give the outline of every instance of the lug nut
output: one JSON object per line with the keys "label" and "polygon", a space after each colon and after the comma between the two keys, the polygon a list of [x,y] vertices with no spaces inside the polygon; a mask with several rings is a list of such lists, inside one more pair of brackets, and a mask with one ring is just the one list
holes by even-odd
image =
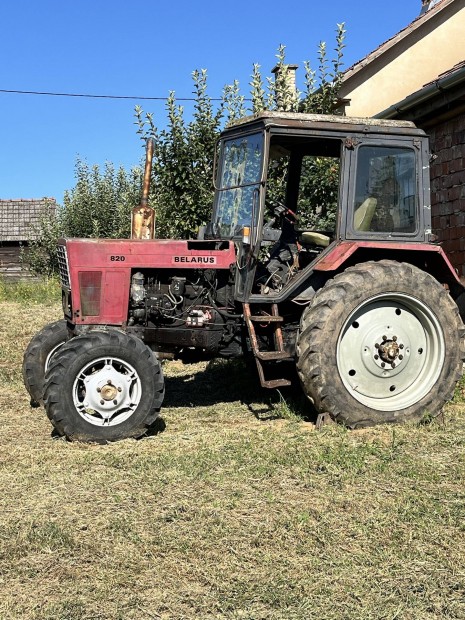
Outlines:
{"label": "lug nut", "polygon": [[399,355],[399,360],[403,360],[403,355]]}
{"label": "lug nut", "polygon": [[384,335],[383,334],[382,338],[384,342],[387,341],[387,337]]}
{"label": "lug nut", "polygon": [[117,388],[119,393],[120,391],[121,393],[122,389],[120,386]]}
{"label": "lug nut", "polygon": [[97,392],[100,393],[101,392],[101,388],[99,387],[97,387]]}
{"label": "lug nut", "polygon": [[376,350],[377,349],[381,348],[380,347],[380,346],[377,342],[375,345]]}
{"label": "lug nut", "polygon": [[383,368],[385,367],[385,363],[383,361],[381,364],[382,369]]}
{"label": "lug nut", "polygon": [[397,336],[394,335],[392,338],[392,339],[395,343],[397,340]]}
{"label": "lug nut", "polygon": [[400,349],[404,349],[404,345],[402,344],[400,344],[399,347]]}
{"label": "lug nut", "polygon": [[377,356],[376,354],[374,357],[375,360],[378,360],[379,358],[378,354]]}
{"label": "lug nut", "polygon": [[100,402],[101,405],[104,405],[105,403],[106,402],[102,399]]}
{"label": "lug nut", "polygon": [[110,385],[112,385],[112,381],[109,379],[108,381],[107,379],[107,384]]}
{"label": "lug nut", "polygon": [[118,402],[115,398],[115,400],[113,400],[113,404],[116,405],[118,404]]}
{"label": "lug nut", "polygon": [[392,362],[391,365],[392,368],[395,368],[396,366],[395,362]]}

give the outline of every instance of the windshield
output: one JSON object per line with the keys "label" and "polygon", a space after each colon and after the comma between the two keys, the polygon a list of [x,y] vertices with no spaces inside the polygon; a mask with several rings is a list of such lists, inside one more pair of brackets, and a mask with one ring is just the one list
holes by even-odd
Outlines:
{"label": "windshield", "polygon": [[227,140],[222,143],[218,181],[218,186],[215,197],[214,224],[216,234],[222,237],[232,237],[240,234],[244,226],[251,226],[253,216],[255,220],[258,214],[259,199],[259,191],[262,167],[263,143],[263,133],[258,133]]}

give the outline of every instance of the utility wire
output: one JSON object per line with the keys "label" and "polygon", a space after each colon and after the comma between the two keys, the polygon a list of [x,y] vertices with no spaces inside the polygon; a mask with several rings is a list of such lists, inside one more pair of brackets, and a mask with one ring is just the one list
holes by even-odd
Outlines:
{"label": "utility wire", "polygon": [[[34,91],[14,90],[0,89],[1,93],[32,95],[54,96],[63,97],[95,98],[102,99],[138,100],[163,101],[167,101],[169,97],[157,97],[135,96],[110,95],[88,94],[68,93],[48,92]],[[196,101],[197,99],[192,97],[188,98],[182,98],[176,97],[176,101]],[[223,98],[210,98],[211,101],[223,101]]]}

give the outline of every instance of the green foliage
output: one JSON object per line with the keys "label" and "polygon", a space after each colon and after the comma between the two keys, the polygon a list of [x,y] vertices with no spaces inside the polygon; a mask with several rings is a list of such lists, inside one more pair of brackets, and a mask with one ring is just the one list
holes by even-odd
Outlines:
{"label": "green foliage", "polygon": [[286,62],[284,45],[280,45],[276,56],[278,63],[275,68],[275,78],[267,77],[268,88],[267,109],[272,110],[277,110],[287,112],[298,112],[300,104],[300,93],[295,87],[294,80],[291,79],[293,71]]}
{"label": "green foliage", "polygon": [[37,227],[38,237],[31,241],[28,248],[21,248],[20,260],[22,264],[27,265],[31,271],[35,274],[49,277],[53,274],[58,272],[57,247],[57,239],[62,236],[63,230],[60,217],[60,212],[53,218],[43,215],[40,219]]}
{"label": "green foliage", "polygon": [[331,232],[335,230],[339,180],[339,163],[337,159],[326,157],[312,157],[306,159],[301,178],[301,194],[303,198],[299,202],[299,225],[301,229],[325,231]]}
{"label": "green foliage", "polygon": [[254,115],[265,109],[265,92],[263,88],[263,81],[260,70],[260,65],[256,63],[253,66],[252,82],[250,82],[251,91],[252,111]]}
{"label": "green foliage", "polygon": [[236,120],[241,118],[246,115],[245,102],[244,96],[240,94],[239,82],[236,79],[233,84],[225,86],[223,92],[223,104],[227,114],[227,124],[231,123]]}
{"label": "green foliage", "polygon": [[[346,32],[344,23],[337,24],[335,55],[331,61],[328,62],[326,42],[320,42],[318,52],[319,63],[318,72],[313,71],[309,62],[304,62],[305,70],[305,83],[306,87],[303,99],[298,110],[305,113],[314,113],[325,114],[334,113],[338,102],[339,92],[342,81],[343,75],[342,67],[343,63],[343,51],[345,47],[345,38]],[[331,63],[331,69],[327,66]]]}
{"label": "green foliage", "polygon": [[65,192],[63,208],[59,217],[63,235],[77,237],[94,237],[115,238],[128,237],[130,233],[131,209],[138,204],[140,197],[142,173],[140,168],[134,168],[128,173],[122,168],[115,170],[113,164],[106,162],[103,171],[96,164],[90,168],[86,163],[78,158],[75,171],[76,185],[72,190]]}

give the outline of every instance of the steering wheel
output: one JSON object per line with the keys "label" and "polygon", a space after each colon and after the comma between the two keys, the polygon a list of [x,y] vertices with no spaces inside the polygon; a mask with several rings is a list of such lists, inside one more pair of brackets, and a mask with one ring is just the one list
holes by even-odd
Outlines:
{"label": "steering wheel", "polygon": [[298,220],[298,216],[282,202],[276,200],[272,202],[266,201],[265,205],[273,214],[275,218],[275,224],[277,224],[280,218],[285,217],[294,224]]}

